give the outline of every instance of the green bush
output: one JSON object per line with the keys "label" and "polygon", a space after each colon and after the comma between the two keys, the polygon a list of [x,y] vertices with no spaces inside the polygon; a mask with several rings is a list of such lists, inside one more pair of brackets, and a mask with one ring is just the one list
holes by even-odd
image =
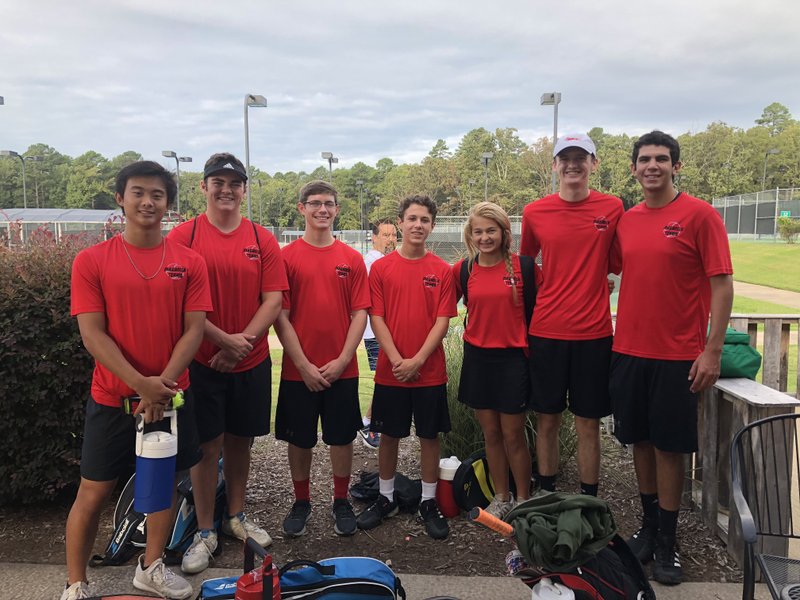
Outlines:
{"label": "green bush", "polygon": [[[444,342],[444,346],[447,364],[448,380],[447,388],[448,394],[448,404],[451,421],[451,431],[442,437],[442,456],[454,455],[463,460],[474,452],[484,447],[483,433],[472,409],[458,401],[458,389],[463,357],[463,343],[462,339],[463,327],[452,324]],[[560,433],[560,461],[562,465],[574,456],[578,444],[572,414],[568,411],[564,411]],[[535,469],[536,445],[536,414],[529,411],[526,422],[526,436]]]}
{"label": "green bush", "polygon": [[779,217],[777,223],[779,236],[789,244],[793,244],[800,233],[800,219],[793,219],[790,217]]}
{"label": "green bush", "polygon": [[71,261],[79,250],[95,240],[71,237],[57,245],[46,232],[37,232],[24,248],[13,250],[0,249],[0,399],[0,490],[0,505],[30,503],[53,497],[68,484],[79,481],[79,458],[85,402],[90,388],[93,361],[82,345],[76,322],[69,314]]}

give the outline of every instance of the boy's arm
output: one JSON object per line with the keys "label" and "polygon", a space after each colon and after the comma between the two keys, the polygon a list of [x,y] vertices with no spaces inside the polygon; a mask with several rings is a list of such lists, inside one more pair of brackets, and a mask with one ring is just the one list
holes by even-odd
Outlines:
{"label": "boy's arm", "polygon": [[330,383],[320,374],[319,369],[308,360],[303,351],[298,337],[289,319],[289,309],[282,309],[274,323],[276,332],[283,346],[284,350],[297,368],[305,384],[310,391],[321,391],[330,387]]}
{"label": "boy's arm", "polygon": [[391,365],[394,366],[400,363],[403,359],[395,345],[392,338],[391,332],[386,324],[383,316],[371,315],[370,318],[373,330],[380,348],[386,355]]}
{"label": "boy's arm", "polygon": [[341,374],[350,363],[361,340],[366,326],[367,312],[366,308],[353,311],[351,315],[351,320],[344,345],[340,354],[337,358],[320,367],[319,373],[331,384],[340,378]]}
{"label": "boy's arm", "polygon": [[102,364],[139,395],[141,399],[137,412],[145,412],[145,422],[153,422],[153,412],[158,405],[162,413],[163,408],[176,393],[174,389],[178,382],[163,374],[159,376],[144,376],[133,367],[124,356],[116,343],[107,333],[105,314],[100,312],[90,312],[76,315],[81,336],[85,347],[96,361]]}
{"label": "boy's arm", "polygon": [[[205,333],[207,338],[220,347],[220,351],[211,359],[209,367],[222,372],[230,372],[242,360],[247,356],[253,347],[252,343],[265,334],[275,321],[281,309],[282,297],[282,291],[268,291],[261,293],[261,304],[251,320],[241,333],[227,334],[212,324],[207,322]],[[220,335],[220,343],[215,342],[211,336]],[[210,330],[209,325],[218,333],[209,334]]]}
{"label": "boy's arm", "polygon": [[711,318],[710,329],[705,349],[692,364],[689,374],[689,379],[692,383],[690,389],[694,393],[700,392],[712,386],[718,379],[720,372],[721,355],[726,331],[730,318],[734,293],[732,276],[727,274],[720,274],[709,278],[711,293],[711,301],[710,306]]}
{"label": "boy's arm", "polygon": [[419,351],[411,358],[400,360],[398,364],[393,364],[393,374],[400,382],[408,382],[416,380],[419,375],[419,370],[428,358],[441,343],[447,333],[449,325],[450,318],[446,316],[439,316],[436,320],[428,335]]}

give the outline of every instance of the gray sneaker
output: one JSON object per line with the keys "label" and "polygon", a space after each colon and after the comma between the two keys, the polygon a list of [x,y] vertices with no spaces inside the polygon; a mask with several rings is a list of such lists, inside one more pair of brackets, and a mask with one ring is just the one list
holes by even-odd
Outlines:
{"label": "gray sneaker", "polygon": [[505,501],[499,500],[496,495],[484,511],[501,520],[517,505],[512,496],[509,500]]}
{"label": "gray sneaker", "polygon": [[201,531],[195,534],[191,545],[185,552],[182,559],[181,569],[184,573],[193,574],[201,572],[209,566],[209,562],[213,559],[213,554],[216,550],[218,545],[217,533],[213,531],[208,531],[207,537],[203,537]]}
{"label": "gray sneaker", "polygon": [[87,583],[82,581],[77,582],[67,586],[62,593],[60,600],[78,600],[90,598],[89,591],[89,587]]}
{"label": "gray sneaker", "polygon": [[155,561],[145,570],[143,566],[144,554],[138,558],[135,575],[133,579],[133,586],[140,590],[156,594],[171,600],[184,600],[190,598],[194,592],[190,583],[167,568],[160,558]]}
{"label": "gray sneaker", "polygon": [[249,537],[253,538],[258,544],[265,548],[272,544],[272,540],[269,534],[265,530],[248,519],[243,512],[229,519],[223,518],[222,532],[231,537],[244,541]]}

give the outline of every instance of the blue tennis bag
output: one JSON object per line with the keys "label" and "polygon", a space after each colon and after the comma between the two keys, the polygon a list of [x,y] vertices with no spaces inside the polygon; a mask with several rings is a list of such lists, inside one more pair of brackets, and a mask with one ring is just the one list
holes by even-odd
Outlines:
{"label": "blue tennis bag", "polygon": [[280,581],[281,599],[287,599],[362,600],[405,599],[406,595],[399,579],[387,565],[379,560],[367,557],[336,557],[319,561],[299,560],[289,562],[280,569]]}

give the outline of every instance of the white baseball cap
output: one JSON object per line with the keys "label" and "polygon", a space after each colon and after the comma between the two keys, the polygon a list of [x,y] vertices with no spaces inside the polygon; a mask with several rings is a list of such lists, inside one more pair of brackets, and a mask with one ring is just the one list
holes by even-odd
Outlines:
{"label": "white baseball cap", "polygon": [[583,133],[571,133],[559,137],[554,147],[553,155],[554,159],[559,153],[568,148],[573,147],[581,148],[591,155],[596,156],[596,149],[595,145],[589,136]]}

